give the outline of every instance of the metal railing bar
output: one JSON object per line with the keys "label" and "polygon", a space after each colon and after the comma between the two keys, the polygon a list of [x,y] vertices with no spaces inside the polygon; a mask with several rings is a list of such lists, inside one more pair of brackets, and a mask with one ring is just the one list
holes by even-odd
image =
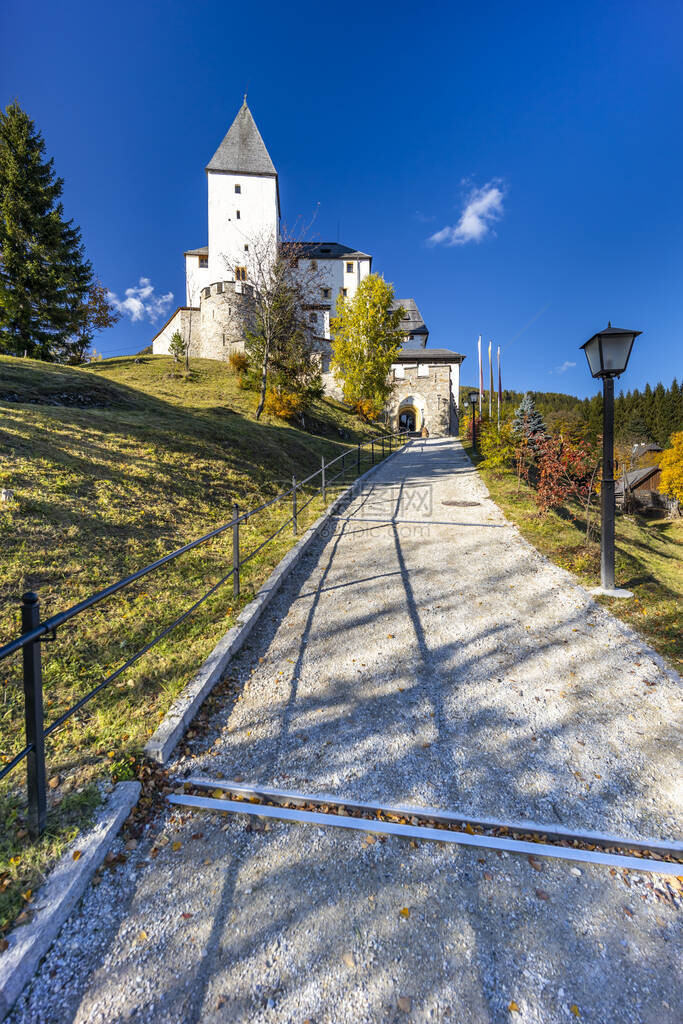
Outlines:
{"label": "metal railing bar", "polygon": [[121,666],[102,681],[98,685],[52,723],[44,732],[45,739],[87,703],[109,683],[114,680],[137,661],[163,638],[187,618],[206,600],[222,586],[233,575],[233,568],[226,575],[209,589],[205,594],[180,616]]}
{"label": "metal railing bar", "polygon": [[300,515],[303,510],[308,506],[312,500],[320,494],[320,490],[318,487],[314,492],[307,500],[304,504],[300,505],[297,510],[297,514]]}
{"label": "metal railing bar", "polygon": [[33,748],[32,742],[21,751],[7,764],[0,771],[0,780],[6,776],[11,770],[19,764],[21,760],[27,756]]}
{"label": "metal railing bar", "polygon": [[257,554],[287,526],[291,524],[293,520],[293,515],[290,515],[281,525],[277,530],[251,552],[240,562],[240,566],[244,565],[253,558]]}
{"label": "metal railing bar", "polygon": [[[73,617],[90,608],[183,554],[216,537],[233,527],[235,521],[231,520],[212,531],[184,545],[134,573],[122,579],[67,609],[42,622],[36,629],[21,635],[0,648],[0,661],[50,632],[63,625]],[[292,487],[266,503],[241,515],[238,521],[245,522],[254,515],[262,511],[292,494]],[[338,456],[335,462],[344,457],[346,452]],[[307,479],[315,478],[319,470]],[[371,441],[363,443],[372,443],[377,438],[373,437]]]}
{"label": "metal railing bar", "polygon": [[243,513],[241,521],[245,522],[254,515],[291,496],[292,492],[292,486],[289,489],[280,493],[276,497],[256,508]]}
{"label": "metal railing bar", "polygon": [[179,556],[226,531],[233,526],[233,520],[232,520],[198,539],[187,544],[125,578],[82,601],[63,612],[57,614],[46,620],[38,627],[30,632],[22,634],[16,639],[0,649],[0,661],[11,654],[49,632],[59,627],[72,618],[146,575]]}

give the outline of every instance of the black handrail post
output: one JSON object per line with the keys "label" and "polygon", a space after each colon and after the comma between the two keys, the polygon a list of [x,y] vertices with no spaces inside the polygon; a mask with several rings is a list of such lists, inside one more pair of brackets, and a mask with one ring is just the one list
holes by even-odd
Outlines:
{"label": "black handrail post", "polygon": [[324,454],[321,458],[322,489],[321,487],[322,493],[323,503],[326,504],[326,486],[325,465]]}
{"label": "black handrail post", "polygon": [[361,471],[361,445],[360,440],[357,444],[357,474],[360,475]]}
{"label": "black handrail post", "polygon": [[239,535],[239,505],[235,502],[233,508],[233,594],[235,597],[239,596],[240,590],[240,558]]}
{"label": "black handrail post", "polygon": [[383,460],[385,456],[384,445],[384,436],[383,434],[381,439],[382,451],[382,458]]}
{"label": "black handrail post", "polygon": [[296,488],[297,486],[296,479],[293,475],[292,480],[293,489],[292,492],[292,507],[293,511],[292,515],[293,529],[293,534],[296,535],[297,533],[297,501]]}
{"label": "black handrail post", "polygon": [[[23,646],[23,679],[24,689],[26,745],[30,747],[27,757],[28,823],[30,835],[34,839],[38,838],[45,830],[47,807],[44,738],[43,692],[41,642],[40,638]],[[38,595],[27,591],[22,598],[22,633],[28,633],[40,625],[40,612]]]}

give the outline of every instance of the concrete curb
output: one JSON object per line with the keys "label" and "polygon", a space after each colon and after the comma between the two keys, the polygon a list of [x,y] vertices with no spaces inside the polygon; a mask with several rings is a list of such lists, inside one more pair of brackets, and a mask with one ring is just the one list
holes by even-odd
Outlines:
{"label": "concrete curb", "polygon": [[[93,829],[79,837],[65,853],[35,897],[35,902],[41,905],[29,925],[15,928],[8,936],[9,948],[4,954],[0,954],[0,1021],[5,1018],[25,986],[35,974],[40,961],[47,952],[75,905],[83,894],[95,871],[101,864],[120,828],[139,798],[141,787],[137,780],[118,783],[107,801],[100,819]],[[76,849],[82,852],[78,860],[73,860],[73,853]]]}
{"label": "concrete curb", "polygon": [[353,494],[359,485],[407,447],[404,445],[362,474],[338,496],[279,563],[252,601],[242,610],[234,626],[221,639],[195,675],[174,702],[144,749],[145,756],[163,765],[167,763],[171,754],[208,695],[223,676],[230,660],[242,646],[285,578],[298,563],[308,548],[323,530],[327,523]]}

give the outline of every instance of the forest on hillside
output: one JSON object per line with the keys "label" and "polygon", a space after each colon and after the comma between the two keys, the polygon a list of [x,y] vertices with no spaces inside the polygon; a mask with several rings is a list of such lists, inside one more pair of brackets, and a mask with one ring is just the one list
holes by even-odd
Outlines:
{"label": "forest on hillside", "polygon": [[[672,433],[683,430],[683,388],[675,379],[667,389],[660,381],[653,389],[648,383],[643,391],[619,391],[615,398],[615,433],[617,440],[623,443],[655,443],[664,448],[668,447]],[[602,392],[584,400],[564,393],[529,391],[536,406],[550,431],[569,430],[583,431],[595,439],[602,431]],[[502,391],[501,415],[503,419],[510,418],[524,397],[524,393],[507,389]],[[461,407],[467,407],[467,395],[472,388],[461,387]],[[494,417],[497,411],[497,392],[493,394]],[[488,410],[489,392],[485,391],[484,409]]]}

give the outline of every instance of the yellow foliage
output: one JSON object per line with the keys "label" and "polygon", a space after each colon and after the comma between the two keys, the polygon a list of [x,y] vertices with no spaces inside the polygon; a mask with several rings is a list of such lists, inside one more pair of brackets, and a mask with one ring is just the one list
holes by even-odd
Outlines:
{"label": "yellow foliage", "polygon": [[246,372],[249,364],[248,358],[244,352],[237,350],[231,352],[228,358],[228,363],[232,371],[239,374]]}
{"label": "yellow foliage", "polygon": [[283,419],[291,419],[305,410],[306,402],[304,396],[281,389],[279,390],[268,390],[265,399],[264,410],[267,414],[276,416]]}
{"label": "yellow foliage", "polygon": [[661,470],[660,492],[676,499],[683,505],[683,431],[672,434],[671,440],[672,447],[662,452],[659,463]]}
{"label": "yellow foliage", "polygon": [[376,420],[380,416],[381,409],[377,407],[377,403],[373,399],[367,398],[359,398],[351,403],[352,410],[364,419],[370,421]]}

